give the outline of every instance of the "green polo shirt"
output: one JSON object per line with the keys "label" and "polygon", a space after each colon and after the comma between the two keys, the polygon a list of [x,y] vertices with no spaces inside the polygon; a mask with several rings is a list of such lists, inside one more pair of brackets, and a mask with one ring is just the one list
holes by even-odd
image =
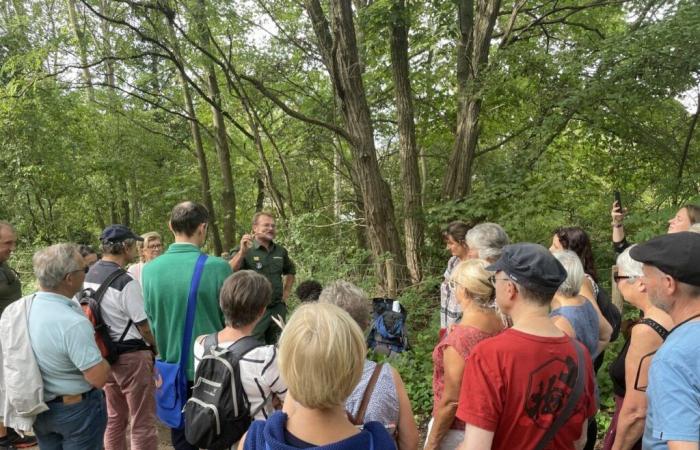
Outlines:
{"label": "green polo shirt", "polygon": [[[280,245],[272,242],[268,251],[257,239],[253,241],[253,245],[247,252],[242,262],[239,270],[253,270],[267,277],[272,285],[272,299],[271,304],[275,304],[282,301],[283,288],[282,275],[294,275],[296,271],[295,265],[289,257],[286,249]],[[236,254],[240,250],[240,246],[232,250],[232,254]]]}
{"label": "green polo shirt", "polygon": [[[202,251],[194,245],[187,243],[173,243],[165,253],[145,265],[142,272],[142,281],[144,297],[144,308],[149,319],[161,358],[168,362],[176,362],[180,359],[189,292],[196,261]],[[198,290],[192,340],[189,344],[189,361],[187,367],[188,380],[193,380],[194,375],[193,364],[193,341],[198,336],[215,332],[221,330],[224,326],[223,316],[219,306],[219,292],[224,281],[231,273],[228,263],[219,257],[209,256],[205,264]]]}
{"label": "green polo shirt", "polygon": [[14,271],[9,266],[6,261],[5,262],[0,263],[0,316],[8,305],[21,297],[21,281]]}

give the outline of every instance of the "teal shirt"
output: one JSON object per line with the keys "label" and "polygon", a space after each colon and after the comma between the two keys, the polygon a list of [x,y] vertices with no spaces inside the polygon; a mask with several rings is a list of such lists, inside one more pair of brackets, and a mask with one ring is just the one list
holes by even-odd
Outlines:
{"label": "teal shirt", "polygon": [[[256,238],[253,242],[252,247],[247,251],[239,270],[253,270],[265,276],[270,282],[272,286],[272,294],[271,305],[281,302],[283,294],[283,286],[282,275],[293,275],[297,272],[295,266],[290,258],[286,249],[282,246],[273,242],[270,245],[269,250],[262,246]],[[232,254],[239,253],[240,246],[232,250]]]}
{"label": "teal shirt", "polygon": [[[165,253],[145,265],[142,272],[142,281],[144,297],[144,305],[157,345],[162,360],[169,362],[178,362],[180,358],[189,291],[196,262],[202,251],[194,245],[186,243],[173,243]],[[192,340],[189,344],[189,357],[186,369],[189,381],[194,379],[193,360],[193,341],[198,336],[215,332],[221,330],[224,326],[223,316],[219,306],[219,292],[224,281],[231,273],[228,263],[221,258],[209,256],[206,261],[198,290],[194,325]]]}
{"label": "teal shirt", "polygon": [[83,372],[102,362],[102,356],[95,342],[94,329],[77,302],[61,295],[47,292],[37,292],[29,314],[28,326],[31,345],[42,376],[44,387],[44,400],[48,401],[60,395],[73,395],[89,391],[93,387],[84,379]]}

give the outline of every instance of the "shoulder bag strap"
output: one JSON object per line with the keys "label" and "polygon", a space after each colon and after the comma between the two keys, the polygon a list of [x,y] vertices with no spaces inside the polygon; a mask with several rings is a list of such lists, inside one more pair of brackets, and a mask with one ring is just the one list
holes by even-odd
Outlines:
{"label": "shoulder bag strap", "polygon": [[189,291],[186,318],[183,335],[180,359],[180,366],[183,370],[188,360],[194,322],[196,308],[197,294],[205,262],[208,256],[203,252],[198,258],[195,267]]}
{"label": "shoulder bag strap", "polygon": [[369,401],[379,377],[383,364],[378,362],[369,380],[364,392],[358,411],[351,421],[355,425],[362,425],[364,422],[364,418]]}
{"label": "shoulder bag strap", "polygon": [[576,383],[570,395],[567,403],[564,408],[547,431],[534,450],[543,450],[551,441],[559,430],[568,420],[573,412],[583,391],[585,374],[585,360],[583,354],[582,345],[575,339],[571,339],[577,354],[577,363],[578,367]]}

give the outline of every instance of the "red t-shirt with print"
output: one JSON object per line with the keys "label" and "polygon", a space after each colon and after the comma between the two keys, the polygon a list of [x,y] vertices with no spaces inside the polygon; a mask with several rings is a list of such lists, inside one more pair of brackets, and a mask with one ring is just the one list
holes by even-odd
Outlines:
{"label": "red t-shirt with print", "polygon": [[[558,414],[565,406],[574,387],[578,369],[577,354],[570,337],[540,337],[512,329],[508,329],[499,335],[481,342],[473,349],[466,366],[461,387],[457,417],[468,424],[494,432],[492,450],[532,449],[537,445]],[[584,390],[571,417],[558,432],[546,449],[551,450],[575,449],[573,443],[581,437],[583,421],[594,416],[597,409],[593,371],[591,358],[587,350],[583,348],[585,363]]]}

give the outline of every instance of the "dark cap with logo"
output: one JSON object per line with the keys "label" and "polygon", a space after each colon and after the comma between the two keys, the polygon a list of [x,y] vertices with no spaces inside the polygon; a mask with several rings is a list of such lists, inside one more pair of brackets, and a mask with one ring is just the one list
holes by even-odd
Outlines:
{"label": "dark cap with logo", "polygon": [[653,238],[646,242],[633,247],[630,251],[630,256],[635,260],[655,267],[681,282],[700,287],[700,234],[691,232],[680,232],[663,235]]}
{"label": "dark cap with logo", "polygon": [[519,243],[510,245],[504,247],[501,257],[493,264],[486,268],[490,271],[503,271],[515,282],[530,290],[541,293],[553,295],[567,276],[567,272],[560,262],[544,247],[538,244],[530,243]]}
{"label": "dark cap with logo", "polygon": [[105,228],[102,232],[100,236],[100,242],[105,243],[109,242],[112,243],[121,242],[127,239],[133,239],[138,241],[142,241],[144,239],[134,233],[127,227],[123,225],[119,224],[114,224]]}

